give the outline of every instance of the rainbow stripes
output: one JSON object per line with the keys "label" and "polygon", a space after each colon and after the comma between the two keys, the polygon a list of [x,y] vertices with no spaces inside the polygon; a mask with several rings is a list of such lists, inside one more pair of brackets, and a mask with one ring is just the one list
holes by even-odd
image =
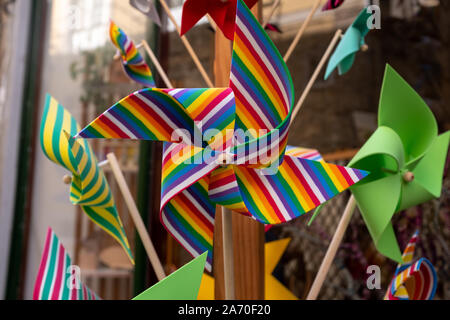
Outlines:
{"label": "rainbow stripes", "polygon": [[154,79],[150,69],[137,49],[132,40],[130,40],[126,34],[112,21],[110,23],[110,31],[109,31],[111,40],[114,45],[119,51],[122,58],[123,66],[125,72],[131,79],[144,86],[152,88],[156,87]]}
{"label": "rainbow stripes", "polygon": [[33,293],[33,300],[99,300],[100,298],[91,290],[81,282],[80,275],[76,273],[76,266],[72,266],[71,260],[64,247],[57,237],[53,230],[49,228],[47,233],[46,240],[37,277]]}
{"label": "rainbow stripes", "polygon": [[[166,228],[194,257],[208,251],[206,267],[211,272],[215,210],[217,204],[253,218],[263,223],[276,224],[286,222],[311,210],[364,178],[368,173],[364,171],[327,164],[316,150],[288,147],[287,142],[293,99],[293,87],[289,72],[278,51],[245,5],[239,0],[237,9],[236,28],[230,88],[202,89],[146,89],[132,94],[118,103],[80,132],[78,136],[86,138],[115,138],[157,140],[165,142],[163,156],[161,204],[161,221]],[[269,176],[266,167],[274,164],[278,170]],[[181,130],[184,134],[184,140],[173,135]],[[216,161],[224,158],[232,160],[225,163]]]}
{"label": "rainbow stripes", "polygon": [[51,96],[47,95],[41,126],[40,139],[42,150],[48,159],[62,166],[71,172],[73,176],[70,192],[70,200],[73,204],[81,206],[83,210],[92,220],[121,244],[131,261],[134,262],[129,244],[121,221],[116,209],[114,201],[108,184],[102,170],[98,167],[97,160],[89,144],[86,140],[80,140],[76,141],[69,137],[79,131],[79,127],[75,119]]}
{"label": "rainbow stripes", "polygon": [[435,269],[429,260],[422,258],[413,263],[414,252],[418,239],[419,231],[416,231],[410,240],[402,256],[404,263],[398,265],[393,279],[385,296],[385,300],[432,300],[435,294],[437,283],[437,277]]}

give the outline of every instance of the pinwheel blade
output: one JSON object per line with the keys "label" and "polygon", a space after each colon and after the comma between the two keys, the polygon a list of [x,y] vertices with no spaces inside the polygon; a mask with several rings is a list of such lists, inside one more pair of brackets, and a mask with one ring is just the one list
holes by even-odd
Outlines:
{"label": "pinwheel blade", "polygon": [[364,43],[364,39],[370,30],[367,25],[367,22],[371,15],[365,7],[347,30],[329,61],[325,74],[325,80],[327,80],[333,71],[338,67],[340,76],[348,72],[352,66],[354,62],[356,54]]}
{"label": "pinwheel blade", "polygon": [[112,21],[110,23],[110,37],[113,44],[119,51],[122,58],[122,62],[125,73],[133,80],[146,87],[153,88],[156,86],[153,76],[149,67],[131,39]]}
{"label": "pinwheel blade", "polygon": [[238,212],[250,215],[257,220],[265,224],[277,224],[287,222],[312,210],[366,177],[369,172],[344,167],[317,161],[313,161],[286,155],[285,160],[276,173],[266,175],[264,171],[243,166],[235,166],[233,175],[213,175],[210,187],[210,194],[211,200]]}
{"label": "pinwheel blade", "polygon": [[134,300],[196,300],[199,292],[201,282],[205,264],[207,252],[204,253],[156,284],[133,299]]}
{"label": "pinwheel blade", "polygon": [[414,180],[404,184],[401,203],[398,211],[426,202],[435,198],[439,198],[441,194],[443,179],[443,174],[448,152],[450,136],[450,132],[440,135],[433,143],[423,158],[419,160],[417,164],[411,171],[414,175]]}
{"label": "pinwheel blade", "polygon": [[343,4],[345,0],[327,0],[327,2],[322,9],[322,11],[326,11],[335,9],[339,7]]}
{"label": "pinwheel blade", "polygon": [[76,268],[72,264],[70,257],[52,229],[48,228],[45,245],[43,251],[39,269],[35,283],[33,294],[33,300],[99,300],[100,298],[90,289],[81,282],[80,274],[76,274]]}
{"label": "pinwheel blade", "polygon": [[415,262],[413,262],[414,255],[416,244],[418,240],[418,232],[417,230],[410,240],[402,256],[404,263],[398,265],[393,279],[385,296],[385,300],[432,300],[435,294],[437,283],[437,277],[435,269],[429,260],[422,258]]}
{"label": "pinwheel blade", "polygon": [[116,209],[110,189],[102,170],[98,167],[97,160],[90,146],[86,140],[81,139],[75,142],[70,136],[76,133],[79,129],[77,122],[68,111],[63,108],[55,99],[48,95],[46,101],[41,126],[40,140],[42,149],[47,158],[69,170],[73,175],[70,193],[70,199],[73,204],[80,205],[85,213],[97,224],[121,244],[131,261],[134,263],[128,241],[121,221]]}
{"label": "pinwheel blade", "polygon": [[130,5],[142,13],[148,16],[154,23],[160,27],[161,27],[161,21],[157,10],[153,2],[153,0],[130,0]]}
{"label": "pinwheel blade", "polygon": [[410,85],[391,67],[387,64],[384,78],[379,107],[379,126],[386,126],[392,128],[400,137],[403,143],[405,151],[406,162],[410,163],[417,160],[424,155],[437,135],[438,132],[437,125],[434,115],[424,101]]}
{"label": "pinwheel blade", "polygon": [[362,183],[352,188],[352,192],[356,200],[366,225],[379,252],[387,257],[398,262],[402,262],[402,256],[392,227],[391,220],[393,215],[396,211],[401,197],[402,175],[398,174],[393,174],[386,177],[368,182]]}

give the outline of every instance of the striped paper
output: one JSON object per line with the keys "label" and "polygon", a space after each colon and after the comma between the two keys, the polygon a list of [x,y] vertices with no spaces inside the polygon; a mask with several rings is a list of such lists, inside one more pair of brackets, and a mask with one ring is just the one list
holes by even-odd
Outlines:
{"label": "striped paper", "polygon": [[115,47],[118,49],[122,59],[122,64],[125,72],[129,77],[129,78],[146,87],[152,88],[156,87],[152,73],[149,67],[131,39],[112,21],[110,23],[110,38]]}
{"label": "striped paper", "polygon": [[99,300],[100,298],[90,289],[82,283],[75,271],[76,266],[72,266],[71,260],[64,247],[50,227],[47,234],[44,248],[38,273],[33,293],[33,300]]}
{"label": "striped paper", "polygon": [[398,265],[393,279],[385,296],[385,300],[432,300],[435,294],[437,283],[437,275],[433,266],[429,260],[425,258],[421,258],[414,262],[413,263],[414,254],[419,235],[419,231],[416,231],[410,240],[402,256],[404,263]]}
{"label": "striped paper", "polygon": [[98,166],[97,160],[87,140],[80,139],[76,141],[69,136],[76,134],[80,128],[76,121],[68,111],[63,108],[53,97],[47,95],[41,126],[40,139],[42,150],[47,158],[69,170],[73,175],[70,191],[70,201],[75,205],[80,205],[89,218],[119,242],[132,262],[134,263],[130,247],[120,218],[117,211],[111,191],[102,170]]}

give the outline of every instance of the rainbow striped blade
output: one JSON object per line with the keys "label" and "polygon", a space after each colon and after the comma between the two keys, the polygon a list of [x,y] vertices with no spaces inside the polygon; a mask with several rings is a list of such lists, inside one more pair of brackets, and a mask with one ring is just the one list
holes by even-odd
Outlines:
{"label": "rainbow striped blade", "polygon": [[129,77],[136,82],[146,87],[154,88],[156,85],[150,69],[136,47],[132,40],[112,21],[110,23],[110,37],[112,42],[120,53],[122,60],[124,70]]}
{"label": "rainbow striped blade", "polygon": [[51,228],[49,228],[47,233],[46,240],[37,277],[35,284],[33,295],[33,300],[99,300],[100,298],[90,289],[81,282],[80,278],[80,274],[77,274],[77,267],[72,265],[71,260],[65,249]]}
{"label": "rainbow striped blade", "polygon": [[97,160],[87,140],[81,139],[76,141],[69,137],[79,131],[79,127],[76,121],[69,112],[62,107],[53,97],[47,95],[41,126],[40,139],[42,149],[47,158],[69,170],[73,175],[70,191],[70,200],[73,204],[81,206],[83,210],[91,219],[120,243],[126,252],[131,261],[133,262],[131,250],[120,218],[117,212],[112,194],[103,172],[98,166]]}
{"label": "rainbow striped blade", "polygon": [[416,231],[410,240],[402,256],[404,263],[398,265],[393,279],[385,296],[385,300],[432,300],[435,294],[437,283],[437,275],[433,266],[429,260],[425,258],[421,258],[414,262],[413,263],[414,252],[418,239],[419,231]]}

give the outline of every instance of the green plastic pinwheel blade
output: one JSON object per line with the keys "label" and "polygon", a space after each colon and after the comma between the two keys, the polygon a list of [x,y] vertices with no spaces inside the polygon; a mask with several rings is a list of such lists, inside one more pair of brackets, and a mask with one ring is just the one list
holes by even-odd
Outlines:
{"label": "green plastic pinwheel blade", "polygon": [[391,128],[398,134],[402,141],[405,151],[406,163],[412,163],[420,159],[428,149],[436,138],[438,133],[437,124],[433,114],[421,97],[416,92],[391,66],[387,65],[386,67],[379,107],[379,126],[386,126]]}
{"label": "green plastic pinwheel blade", "polygon": [[408,183],[404,183],[402,198],[398,211],[423,203],[436,198],[440,197],[442,188],[443,174],[449,146],[450,136],[450,131],[449,131],[437,137],[424,156],[411,171],[414,175],[414,180]]}
{"label": "green plastic pinwheel blade", "polygon": [[360,50],[361,46],[365,43],[364,38],[370,30],[368,27],[367,22],[371,15],[365,7],[347,30],[332,56],[331,57],[325,73],[325,80],[327,80],[333,71],[337,68],[339,68],[339,74],[342,75],[349,71],[354,62],[356,53]]}
{"label": "green plastic pinwheel blade", "polygon": [[196,300],[199,291],[207,256],[207,251],[165,278],[133,299],[134,300]]}

